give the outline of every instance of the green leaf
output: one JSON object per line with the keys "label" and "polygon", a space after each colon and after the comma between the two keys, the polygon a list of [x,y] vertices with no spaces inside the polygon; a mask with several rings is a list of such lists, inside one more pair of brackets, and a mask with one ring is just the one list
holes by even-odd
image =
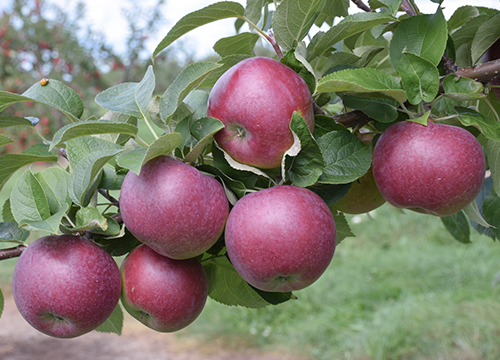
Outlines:
{"label": "green leaf", "polygon": [[37,83],[32,86],[25,92],[21,95],[0,91],[0,111],[1,111],[10,105],[20,102],[33,101],[48,105],[62,112],[66,115],[73,121],[77,121],[83,113],[83,103],[77,92],[64,84],[56,80],[50,80],[44,87],[39,83]]}
{"label": "green leaf", "polygon": [[354,134],[344,131],[333,131],[317,139],[319,145],[322,151],[326,166],[324,172],[319,179],[319,182],[331,184],[342,184],[349,183],[357,179],[366,173],[371,166],[372,154],[370,146],[363,144]]}
{"label": "green leaf", "polygon": [[51,215],[48,200],[39,181],[29,169],[22,174],[17,181],[12,190],[10,198],[12,213],[17,223],[20,224],[26,221],[38,221],[48,219]]}
{"label": "green leaf", "polygon": [[208,276],[209,288],[209,296],[214,300],[223,304],[231,306],[243,306],[249,308],[261,308],[269,305],[248,283],[243,280],[226,257],[220,257],[204,261],[203,265]]}
{"label": "green leaf", "polygon": [[311,93],[314,93],[316,86],[316,78],[314,74],[314,70],[309,62],[306,60],[307,50],[304,42],[300,42],[295,49],[288,51],[284,57],[279,61],[296,71],[306,83]]}
{"label": "green leaf", "polygon": [[294,185],[304,187],[313,185],[318,179],[324,171],[325,165],[320,147],[312,136],[304,119],[296,112],[294,112],[291,119],[290,126],[295,140],[292,148],[297,147],[299,152],[292,151],[289,157],[289,151],[285,152],[282,168],[282,175],[284,179],[289,179]]}
{"label": "green leaf", "polygon": [[236,180],[231,177],[220,169],[216,167],[204,164],[197,167],[199,171],[211,174],[220,179],[222,183],[228,199],[233,206],[238,199],[242,197],[246,194],[248,189],[246,185],[242,181]]}
{"label": "green leaf", "polygon": [[468,5],[462,6],[457,8],[453,14],[449,19],[447,25],[448,30],[451,34],[452,31],[457,29],[464,25],[467,21],[479,15],[478,9],[475,6]]}
{"label": "green leaf", "polygon": [[187,105],[192,111],[196,118],[202,118],[207,116],[207,107],[209,95],[208,91],[200,90],[192,90],[188,95],[183,101],[183,105]]}
{"label": "green leaf", "polygon": [[23,242],[30,236],[30,232],[24,229],[20,228],[18,224],[12,220],[8,222],[0,222],[0,242]]}
{"label": "green leaf", "polygon": [[130,170],[137,174],[140,173],[142,165],[154,158],[161,155],[168,155],[176,148],[182,144],[182,135],[176,132],[174,133],[164,134],[156,140],[147,148],[142,148],[126,152],[117,157],[117,163],[122,167]]}
{"label": "green leaf", "polygon": [[440,7],[435,14],[431,15],[419,15],[410,17],[402,21],[396,29],[390,43],[390,57],[391,63],[394,69],[398,69],[399,63],[404,53],[411,53],[419,56],[425,59],[435,66],[439,64],[446,47],[448,36],[446,21]]}
{"label": "green leaf", "polygon": [[33,126],[32,122],[26,118],[9,115],[0,115],[0,129],[1,129],[14,126]]}
{"label": "green leaf", "polygon": [[204,8],[190,13],[186,15],[178,21],[161,41],[153,52],[152,56],[153,60],[157,55],[160,52],[170,45],[173,42],[190,31],[201,26],[215,21],[233,17],[239,18],[243,18],[245,10],[241,4],[235,2],[223,1],[208,6]]}
{"label": "green leaf", "polygon": [[68,205],[64,205],[57,213],[44,220],[35,221],[29,220],[23,221],[18,225],[34,231],[43,231],[55,234],[59,233],[59,229],[61,221],[63,217],[68,210]]}
{"label": "green leaf", "polygon": [[436,96],[439,90],[439,81],[440,81],[438,69],[432,63],[417,55],[410,53],[403,53],[401,56],[397,66],[397,71],[401,77],[402,83],[408,97],[408,100],[411,104],[416,105],[423,101],[426,102],[432,102]]}
{"label": "green leaf", "polygon": [[124,150],[121,149],[114,149],[110,150],[104,150],[92,152],[86,156],[73,167],[69,183],[69,195],[75,204],[81,206],[87,206],[93,191],[93,186],[101,172],[102,168],[112,159],[118,154]]}
{"label": "green leaf", "polygon": [[482,214],[478,207],[477,201],[474,200],[466,206],[463,210],[466,215],[473,221],[486,228],[491,227],[491,225],[484,219]]}
{"label": "green leaf", "polygon": [[[120,234],[116,236],[108,236],[104,237],[100,236],[95,236],[94,241],[104,248],[111,256],[117,256],[115,257],[123,256],[127,254],[136,247],[142,243],[134,237],[130,232],[124,230],[123,235],[120,231]],[[114,221],[108,218],[108,223],[110,227],[114,227],[113,222]],[[93,232],[98,234],[101,232],[93,230]]]}
{"label": "green leaf", "polygon": [[460,211],[455,214],[445,217],[440,217],[445,227],[452,236],[458,241],[462,243],[470,243],[470,229],[469,222],[463,211]]}
{"label": "green leaf", "polygon": [[345,17],[349,15],[348,10],[350,4],[350,0],[337,0],[333,1],[326,1],[325,6],[322,12],[332,17]]}
{"label": "green leaf", "polygon": [[487,140],[485,148],[485,151],[491,173],[491,177],[493,181],[493,190],[498,194],[500,194],[500,142],[491,140]]}
{"label": "green leaf", "polygon": [[371,93],[378,92],[383,93],[392,97],[399,101],[404,102],[406,99],[406,94],[399,83],[398,79],[382,71],[371,68],[361,68],[359,69],[349,69],[332,73],[322,78],[318,83],[316,92],[345,92],[349,91],[365,93]]}
{"label": "green leaf", "polygon": [[262,9],[266,4],[270,3],[274,0],[247,0],[244,14],[246,18],[254,24],[258,24],[259,22],[262,18]]}
{"label": "green leaf", "polygon": [[108,120],[90,120],[76,123],[72,123],[64,126],[57,131],[54,136],[50,148],[51,149],[58,146],[67,141],[82,136],[102,134],[121,134],[136,135],[138,131],[137,126],[127,123]]}
{"label": "green leaf", "polygon": [[471,44],[479,28],[483,23],[487,21],[489,17],[486,15],[480,15],[470,19],[460,28],[455,31],[451,35],[457,54],[457,65],[465,67],[466,66],[472,66],[471,51]]}
{"label": "green leaf", "polygon": [[119,303],[118,303],[115,309],[108,319],[105,322],[95,329],[95,331],[103,333],[113,333],[121,335],[123,327],[124,317],[123,311]]}
{"label": "green leaf", "polygon": [[[16,171],[24,166],[40,161],[57,162],[58,158],[56,152],[50,153],[47,152],[43,153],[41,152],[30,154],[28,148],[27,152],[19,154],[6,154],[0,157],[0,191],[8,180]],[[39,146],[36,146],[36,149],[40,149],[40,145],[47,150],[49,145],[45,146],[38,144]]]}
{"label": "green leaf", "polygon": [[14,220],[14,218],[12,214],[10,203],[10,199],[6,199],[3,205],[1,215],[1,220],[4,222],[13,222]]}
{"label": "green leaf", "polygon": [[160,128],[166,132],[170,132],[170,126],[164,123],[162,119],[161,120],[160,110],[161,96],[157,95],[151,99],[151,100],[148,106],[148,112],[152,122]]}
{"label": "green leaf", "polygon": [[215,148],[219,149],[221,154],[222,154],[225,161],[231,168],[239,171],[250,172],[256,175],[261,176],[268,178],[270,177],[265,172],[258,168],[253,166],[241,163],[232,158],[229,154],[219,147],[217,143],[215,141],[214,143],[215,146],[212,147],[212,152],[214,152],[214,148]]}
{"label": "green leaf", "polygon": [[258,293],[262,298],[270,304],[273,305],[278,305],[287,301],[291,299],[296,299],[296,297],[290,292],[269,292],[258,289],[250,285],[254,291]]}
{"label": "green leaf", "polygon": [[353,50],[354,54],[355,55],[359,57],[361,59],[357,62],[357,66],[361,67],[365,67],[372,61],[375,56],[384,50],[386,49],[382,46],[368,45],[365,46],[361,46],[357,47]]}
{"label": "green leaf", "polygon": [[254,55],[254,49],[256,42],[260,39],[259,35],[255,33],[244,32],[233,36],[229,37],[222,38],[214,44],[213,48],[221,58],[232,55],[239,54],[243,54],[251,56]]}
{"label": "green leaf", "polygon": [[253,57],[249,55],[240,54],[236,54],[238,55],[233,55],[227,56],[222,59],[217,63],[222,65],[211,72],[208,75],[198,86],[200,87],[212,87],[221,76],[230,68],[239,62],[248,58]]}
{"label": "green leaf", "polygon": [[84,136],[69,140],[67,143],[67,155],[71,166],[74,167],[87,156],[97,151],[106,151],[121,150],[124,148],[117,144],[98,138],[94,136]]}
{"label": "green leaf", "polygon": [[382,7],[386,7],[392,11],[390,12],[394,15],[397,13],[402,2],[402,0],[369,0],[369,4],[371,9],[376,9]]}
{"label": "green leaf", "polygon": [[[102,226],[96,227],[92,229],[91,233],[106,236],[106,239],[113,240],[118,239],[122,239],[125,233],[125,229],[115,220],[109,216],[102,216],[106,222],[106,226]],[[100,224],[104,225],[104,223],[101,219]],[[104,227],[106,228],[104,231]]]}
{"label": "green leaf", "polygon": [[[351,183],[345,184],[317,184],[307,188],[312,191],[322,198],[329,207],[334,204],[347,194],[348,190],[350,189]],[[333,208],[330,209],[336,213],[336,210],[332,210]]]}
{"label": "green leaf", "polygon": [[50,213],[53,214],[57,213],[64,204],[71,206],[71,201],[68,190],[69,185],[70,175],[67,171],[59,167],[49,167],[51,168],[46,168],[38,172],[34,175],[39,182],[46,196],[49,205]]}
{"label": "green leaf", "polygon": [[333,215],[335,220],[336,230],[337,235],[336,242],[337,245],[341,243],[345,238],[350,237],[355,237],[357,236],[353,234],[348,222],[346,218],[344,213],[334,213]]}
{"label": "green leaf", "polygon": [[95,207],[87,206],[78,210],[75,216],[75,228],[71,228],[72,232],[82,232],[91,230],[97,228],[106,231],[108,226],[107,218],[101,214],[100,210]]}
{"label": "green leaf", "polygon": [[471,45],[471,55],[472,63],[474,64],[481,58],[485,51],[493,45],[500,37],[500,28],[498,24],[500,20],[500,12],[495,15],[491,17],[480,25],[475,35]]}
{"label": "green leaf", "polygon": [[308,34],[311,28],[324,6],[325,0],[282,0],[273,15],[272,25],[277,42],[282,49],[289,51]]}
{"label": "green leaf", "polygon": [[475,126],[479,127],[484,136],[488,139],[495,141],[500,141],[500,122],[496,121],[491,121],[491,119],[484,116],[480,113],[475,110],[474,109],[456,106],[455,109],[459,115],[458,118],[461,123],[465,126]]}
{"label": "green leaf", "polygon": [[[227,162],[226,157],[226,153],[221,149],[214,143],[212,147],[213,163],[215,168],[223,174],[221,174],[212,171],[212,173],[221,177],[225,180],[227,178],[233,181],[240,182],[244,184],[244,188],[250,189],[255,187],[258,180],[258,175],[252,172],[248,171],[243,171],[235,169]],[[234,191],[238,194],[239,187]],[[244,191],[240,196],[241,198],[245,193]]]}
{"label": "green leaf", "polygon": [[211,117],[206,117],[194,121],[191,125],[191,133],[198,141],[194,148],[184,157],[184,162],[194,162],[202,153],[206,146],[212,139],[214,134],[223,128],[224,124],[219,120],[215,118]]}
{"label": "green leaf", "polygon": [[170,85],[164,93],[160,105],[160,115],[163,121],[168,124],[172,116],[177,108],[188,94],[194,89],[214,70],[223,65],[221,64],[209,62],[199,62],[188,65],[176,78]]}
{"label": "green leaf", "polygon": [[146,73],[140,83],[135,83],[131,82],[119,84],[105,90],[97,95],[95,99],[96,103],[97,103],[106,109],[127,115],[133,116],[137,118],[144,118],[148,108],[149,103],[152,97],[155,85],[155,77],[151,64],[148,68]]}
{"label": "green leaf", "polygon": [[488,224],[492,224],[493,228],[489,228],[492,232],[491,234],[497,238],[500,238],[500,199],[495,191],[491,191],[488,195],[484,200],[482,207],[482,212],[484,217]]}
{"label": "green leaf", "polygon": [[381,24],[388,23],[395,21],[396,19],[390,15],[374,12],[368,12],[364,13],[358,13],[347,16],[337,24],[329,29],[321,38],[315,46],[313,51],[308,59],[310,61],[314,58],[322,55],[339,42],[347,38]]}
{"label": "green leaf", "polygon": [[484,98],[484,96],[482,93],[484,90],[484,86],[479,82],[477,82],[472,79],[461,77],[457,77],[456,75],[450,74],[444,78],[443,83],[443,88],[445,92],[444,96],[454,99],[462,101],[471,101],[478,100]]}
{"label": "green leaf", "polygon": [[346,107],[359,110],[374,119],[381,122],[388,123],[395,121],[399,115],[398,109],[399,107],[399,103],[393,99],[378,97],[369,97],[350,95],[344,95],[342,98],[343,103]]}
{"label": "green leaf", "polygon": [[5,135],[0,133],[0,147],[2,147],[10,143],[16,142],[14,140]]}

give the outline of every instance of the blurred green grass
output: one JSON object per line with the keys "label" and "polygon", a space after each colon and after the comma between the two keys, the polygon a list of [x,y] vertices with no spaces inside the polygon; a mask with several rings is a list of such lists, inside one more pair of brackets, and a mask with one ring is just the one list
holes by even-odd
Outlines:
{"label": "blurred green grass", "polygon": [[500,359],[500,286],[493,286],[493,280],[500,270],[500,244],[484,236],[473,234],[473,243],[466,245],[456,242],[445,230],[439,218],[400,210],[385,205],[373,213],[374,220],[365,215],[350,218],[355,238],[348,238],[339,245],[330,267],[324,275],[312,286],[296,293],[298,300],[258,310],[224,306],[210,300],[199,319],[188,328],[190,334],[210,339],[223,337],[269,349],[284,348],[312,359]]}

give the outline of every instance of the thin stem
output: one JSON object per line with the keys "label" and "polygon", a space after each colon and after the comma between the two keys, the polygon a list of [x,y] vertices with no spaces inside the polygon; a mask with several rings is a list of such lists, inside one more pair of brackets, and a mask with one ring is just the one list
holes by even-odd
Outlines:
{"label": "thin stem", "polygon": [[269,30],[269,35],[264,32],[257,26],[254,23],[244,16],[240,17],[239,18],[243,20],[249,24],[249,26],[253,27],[260,35],[266,39],[273,48],[277,54],[280,59],[284,56],[283,55],[279,46],[277,43],[273,33],[272,30]]}
{"label": "thin stem", "polygon": [[50,141],[47,140],[36,128],[37,127],[33,127],[34,130],[37,135],[41,138],[44,143],[49,144],[50,144]]}
{"label": "thin stem", "polygon": [[415,117],[413,113],[407,109],[403,102],[399,101],[398,101],[401,107],[404,111],[406,113],[410,116],[411,119],[415,119]]}
{"label": "thin stem", "polygon": [[150,146],[149,145],[149,144],[142,139],[137,135],[135,135],[135,138],[146,147]]}
{"label": "thin stem", "polygon": [[11,248],[3,249],[0,250],[0,260],[4,260],[12,258],[19,257],[22,253],[27,247],[27,246],[23,244],[24,245],[19,245],[15,247]]}
{"label": "thin stem", "polygon": [[158,136],[150,123],[146,116],[141,112],[143,119],[148,127],[150,131],[156,140],[158,139]]}
{"label": "thin stem", "polygon": [[366,12],[376,12],[364,3],[362,0],[351,0],[358,8]]}
{"label": "thin stem", "polygon": [[100,194],[109,201],[110,201],[111,205],[113,205],[117,207],[119,207],[119,202],[117,199],[110,195],[108,190],[102,189],[98,189],[99,194]]}

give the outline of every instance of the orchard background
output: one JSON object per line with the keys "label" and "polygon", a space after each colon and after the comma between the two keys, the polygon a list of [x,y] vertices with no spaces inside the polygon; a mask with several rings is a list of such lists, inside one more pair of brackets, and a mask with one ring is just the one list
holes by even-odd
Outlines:
{"label": "orchard background", "polygon": [[[184,338],[193,338],[220,349],[232,346],[237,349],[257,347],[307,358],[384,359],[495,359],[499,357],[500,307],[498,302],[500,275],[498,238],[499,181],[498,158],[500,102],[493,92],[500,65],[496,60],[483,65],[484,53],[500,38],[499,9],[470,5],[458,8],[449,18],[444,16],[436,1],[431,11],[422,15],[412,1],[305,1],[249,1],[245,6],[227,1],[187,14],[162,35],[150,59],[144,57],[146,37],[155,34],[162,21],[162,0],[147,12],[130,12],[126,52],[118,54],[98,35],[81,24],[82,8],[72,15],[53,7],[57,21],[41,1],[16,1],[12,11],[2,13],[0,29],[1,186],[2,220],[0,231],[2,245],[0,310],[10,298],[10,286],[14,264],[27,245],[46,233],[79,233],[97,242],[120,262],[138,243],[121,224],[116,205],[125,172],[138,170],[147,160],[172,153],[222,181],[232,205],[245,194],[281,181],[316,190],[331,207],[337,224],[337,250],[329,268],[314,285],[291,294],[267,294],[254,291],[218,258],[212,261],[209,301],[199,318],[178,335]],[[419,214],[385,204],[367,214],[353,215],[337,211],[334,205],[370,167],[372,152],[362,135],[379,136],[395,121],[425,122],[429,120],[465,128],[479,140],[486,154],[488,175],[476,200],[454,215],[443,217]],[[297,118],[292,124],[300,148],[284,157],[280,176],[231,161],[211,140],[222,125],[206,116],[206,103],[211,87],[228,67],[255,55],[279,58],[304,78],[316,102],[316,132],[307,134]],[[239,34],[218,40],[213,47],[218,55],[200,60],[182,46],[182,39],[190,30],[230,18]],[[126,334],[121,307],[97,331]],[[322,147],[314,140],[328,134],[346,139],[344,158],[336,158],[341,150],[333,145]],[[34,179],[63,169],[66,174],[58,185]],[[42,204],[53,200],[46,193],[52,192],[58,201],[47,212]],[[220,244],[202,259],[225,254]],[[4,350],[10,357],[22,349]],[[354,6],[363,11],[348,16]],[[202,132],[192,124],[202,124]],[[4,345],[15,340],[4,338]]]}

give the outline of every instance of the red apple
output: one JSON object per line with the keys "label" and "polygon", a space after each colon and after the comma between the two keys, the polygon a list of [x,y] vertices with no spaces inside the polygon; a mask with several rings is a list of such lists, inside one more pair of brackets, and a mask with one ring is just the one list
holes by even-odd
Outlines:
{"label": "red apple", "polygon": [[[487,50],[483,56],[482,61],[485,62],[492,61],[498,59],[500,59],[500,39],[499,39]],[[500,99],[500,87],[493,87],[495,88],[491,88],[491,89],[496,96]],[[489,84],[494,85],[500,86],[500,77],[497,77],[497,78],[489,82]]]}
{"label": "red apple", "polygon": [[124,307],[132,316],[150,328],[162,332],[173,332],[181,329],[192,323],[203,310],[208,294],[208,280],[202,265],[197,259],[174,260],[157,253],[145,245],[140,245],[129,253],[123,262],[121,268],[123,287],[121,300]]}
{"label": "red apple", "polygon": [[63,338],[70,338],[82,335],[93,330],[103,323],[111,314],[117,305],[120,297],[121,283],[119,268],[113,258],[102,248],[88,239],[70,235],[42,237],[30,244],[17,261],[13,276],[12,285],[13,297],[19,311],[29,324],[41,332],[54,337]]}
{"label": "red apple", "polygon": [[290,185],[282,185],[258,191],[244,196],[235,205],[229,215],[225,232],[225,238],[228,255],[235,269],[249,284],[264,291],[283,292],[302,289],[312,284],[322,275],[332,260],[336,244],[336,230],[333,216],[327,205],[318,195],[307,189]]}
{"label": "red apple", "polygon": [[349,214],[360,214],[369,212],[379,207],[386,202],[381,194],[374,180],[372,168],[370,168],[366,174],[353,182],[345,196],[331,206],[333,209]]}
{"label": "red apple", "polygon": [[373,171],[375,180],[381,193],[390,204],[400,208],[407,208],[418,212],[441,216],[451,215],[461,210],[477,196],[483,184],[485,173],[485,157],[481,146],[475,137],[468,131],[460,127],[429,122],[427,126],[409,121],[403,121],[392,125],[382,134],[375,146],[373,157]]}
{"label": "red apple", "polygon": [[214,178],[202,173],[194,167],[168,156],[161,156],[151,160],[144,164],[139,175],[129,171],[123,182],[120,195],[120,210],[124,223],[130,232],[140,240],[162,255],[175,259],[185,259],[195,257],[209,249],[218,239],[222,233],[229,210],[229,204],[222,185]]}
{"label": "red apple", "polygon": [[294,71],[285,65],[273,59],[264,57],[254,57],[242,61],[232,67],[216,82],[209,96],[207,114],[220,120],[224,123],[225,127],[213,136],[220,146],[224,150],[236,160],[242,163],[262,168],[275,168],[280,166],[283,155],[293,145],[293,136],[289,126],[294,111],[298,112],[305,120],[312,133],[314,126],[314,115],[311,95],[308,87],[304,80]]}

